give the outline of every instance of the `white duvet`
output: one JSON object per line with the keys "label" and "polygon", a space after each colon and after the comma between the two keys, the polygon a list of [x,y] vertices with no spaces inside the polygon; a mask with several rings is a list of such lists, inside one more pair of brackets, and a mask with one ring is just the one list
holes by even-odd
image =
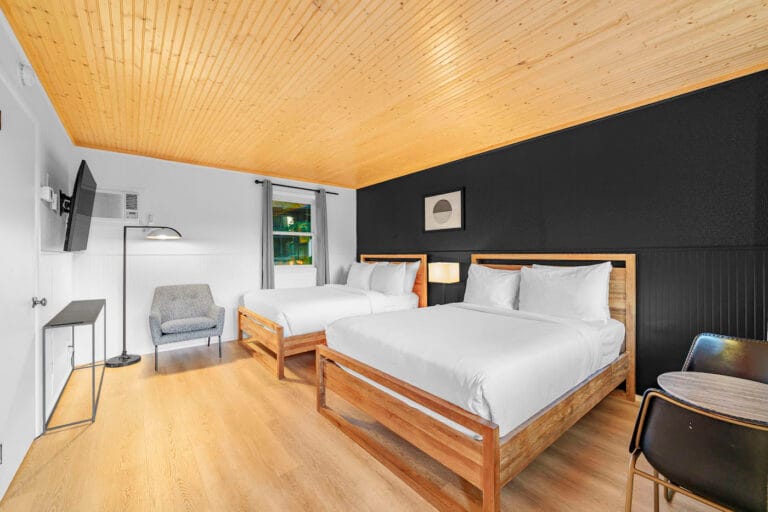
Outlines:
{"label": "white duvet", "polygon": [[418,304],[418,296],[412,293],[405,295],[387,295],[371,290],[363,290],[342,285],[330,285],[302,288],[258,290],[245,293],[242,300],[244,306],[254,312],[278,323],[284,327],[284,336],[291,336],[324,330],[328,324],[345,317],[382,312],[388,312],[416,308]]}
{"label": "white duvet", "polygon": [[326,339],[329,347],[433,394],[497,424],[502,437],[592,374],[618,357],[624,337],[624,325],[617,321],[589,322],[460,303],[378,315],[342,319],[326,327]]}

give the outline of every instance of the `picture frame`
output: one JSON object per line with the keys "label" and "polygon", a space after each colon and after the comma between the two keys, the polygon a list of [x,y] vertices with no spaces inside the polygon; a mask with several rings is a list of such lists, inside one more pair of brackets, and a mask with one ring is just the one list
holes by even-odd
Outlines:
{"label": "picture frame", "polygon": [[424,194],[423,199],[424,212],[423,215],[423,232],[442,231],[455,231],[464,229],[465,223],[464,188],[460,188],[438,193]]}

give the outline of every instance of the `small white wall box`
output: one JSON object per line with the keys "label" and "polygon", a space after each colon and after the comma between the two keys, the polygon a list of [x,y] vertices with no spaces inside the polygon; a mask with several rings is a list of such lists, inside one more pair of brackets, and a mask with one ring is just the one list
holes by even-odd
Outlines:
{"label": "small white wall box", "polygon": [[44,201],[49,203],[53,201],[55,196],[53,188],[48,186],[43,186],[42,188],[41,186],[40,198]]}
{"label": "small white wall box", "polygon": [[40,190],[40,199],[45,202],[48,203],[51,210],[56,211],[58,206],[58,197],[53,188],[49,186],[42,186]]}

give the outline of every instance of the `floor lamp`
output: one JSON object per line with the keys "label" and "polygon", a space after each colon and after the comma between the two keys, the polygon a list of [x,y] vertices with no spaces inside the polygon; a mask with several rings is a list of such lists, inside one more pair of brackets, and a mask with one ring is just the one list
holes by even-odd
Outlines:
{"label": "floor lamp", "polygon": [[123,311],[122,354],[111,358],[106,361],[106,366],[111,368],[128,366],[137,363],[141,360],[141,356],[128,354],[126,346],[126,290],[127,246],[127,233],[129,229],[139,229],[150,230],[146,236],[147,239],[154,240],[176,240],[182,238],[181,233],[173,228],[165,226],[156,226],[142,225],[144,226],[125,225],[123,231],[123,286],[122,291]]}
{"label": "floor lamp", "polygon": [[459,274],[459,269],[460,267],[458,262],[437,262],[428,264],[428,282],[433,283],[442,283],[442,304],[445,304],[445,285],[457,283],[460,281]]}

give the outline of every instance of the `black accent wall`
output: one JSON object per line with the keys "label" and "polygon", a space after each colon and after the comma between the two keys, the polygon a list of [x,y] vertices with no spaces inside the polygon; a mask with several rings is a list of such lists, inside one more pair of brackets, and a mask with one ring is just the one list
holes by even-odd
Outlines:
{"label": "black accent wall", "polygon": [[[692,338],[697,332],[710,331],[749,337],[766,338],[766,265],[768,261],[768,72],[762,72],[696,92],[358,190],[357,199],[358,253],[428,252],[431,261],[459,261],[468,264],[471,252],[531,252],[535,251],[634,252],[638,253],[638,389],[654,386],[658,374],[680,368]],[[465,187],[466,228],[462,231],[423,233],[423,195],[459,188]],[[447,287],[448,300],[461,300],[462,284]],[[430,303],[442,301],[440,287],[430,287]]]}

